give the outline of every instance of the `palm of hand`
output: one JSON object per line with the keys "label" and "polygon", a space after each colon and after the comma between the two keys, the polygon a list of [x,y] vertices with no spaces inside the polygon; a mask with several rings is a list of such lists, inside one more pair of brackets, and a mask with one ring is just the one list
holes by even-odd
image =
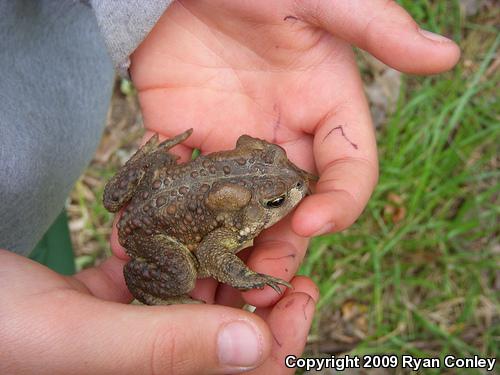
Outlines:
{"label": "palm of hand", "polygon": [[[191,126],[196,128],[188,146],[201,148],[204,153],[233,147],[237,137],[244,133],[264,138],[285,147],[291,158],[301,166],[312,171],[316,168],[313,153],[313,138],[320,125],[330,118],[339,107],[350,105],[365,110],[359,77],[350,46],[320,29],[313,27],[291,15],[277,14],[270,3],[263,1],[245,8],[242,2],[232,3],[224,0],[208,6],[202,2],[175,2],[157,25],[154,31],[135,53],[131,72],[138,90],[147,128],[169,137]],[[239,11],[232,10],[232,22],[228,22],[224,12],[235,6],[242,7]],[[340,148],[345,152],[356,148],[344,139]],[[352,138],[359,142],[354,134],[360,130],[354,129]],[[359,125],[343,123],[346,127]]]}

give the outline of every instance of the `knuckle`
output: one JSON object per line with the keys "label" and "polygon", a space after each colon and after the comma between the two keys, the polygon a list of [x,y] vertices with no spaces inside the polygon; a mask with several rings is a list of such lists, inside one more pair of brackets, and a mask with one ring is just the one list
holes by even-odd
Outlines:
{"label": "knuckle", "polygon": [[400,28],[403,26],[415,27],[416,24],[412,17],[394,0],[386,0],[384,4],[383,4],[369,16],[362,33],[369,36],[371,35],[379,37],[379,33],[385,32],[385,30],[379,28],[381,23],[385,24],[391,27],[396,27]]}
{"label": "knuckle", "polygon": [[299,16],[302,19],[306,22],[314,25],[318,25],[322,23],[325,16],[324,2],[323,0],[293,0],[292,4],[292,8]]}

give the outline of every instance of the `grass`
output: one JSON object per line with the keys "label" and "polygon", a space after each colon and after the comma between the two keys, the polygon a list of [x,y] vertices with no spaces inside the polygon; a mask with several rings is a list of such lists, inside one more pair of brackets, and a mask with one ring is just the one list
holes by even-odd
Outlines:
{"label": "grass", "polygon": [[[380,163],[380,181],[365,212],[355,225],[341,233],[314,239],[301,270],[302,274],[309,275],[318,283],[321,293],[317,316],[311,336],[310,350],[333,354],[335,346],[327,343],[343,337],[352,349],[351,354],[388,353],[411,354],[421,357],[438,357],[446,355],[496,357],[499,350],[499,312],[498,285],[500,257],[498,251],[499,216],[498,149],[500,130],[498,91],[500,74],[492,67],[498,57],[499,38],[488,26],[475,27],[471,20],[466,23],[452,2],[402,1],[424,28],[453,35],[463,48],[463,60],[454,71],[441,76],[425,78],[405,77],[396,109],[378,132]],[[421,373],[438,373],[436,369]],[[472,369],[462,373],[475,373]]]}
{"label": "grass", "polygon": [[[420,357],[442,357],[446,355],[496,357],[499,351],[500,321],[499,311],[500,258],[498,237],[500,220],[498,155],[500,134],[500,106],[497,93],[500,82],[498,49],[500,41],[495,26],[500,18],[500,11],[493,6],[473,17],[464,17],[457,1],[401,0],[402,4],[415,18],[423,28],[450,36],[460,44],[463,56],[459,65],[447,74],[426,78],[404,77],[396,107],[377,132],[380,158],[380,181],[365,211],[357,223],[342,233],[313,239],[300,273],[312,277],[318,284],[321,295],[307,350],[314,353],[335,354],[342,352],[352,354],[410,354]],[[73,229],[73,239],[79,251],[78,266],[84,267],[106,256],[112,216],[101,205],[103,184],[128,157],[130,149],[125,152],[108,154],[95,162],[74,189],[69,207]],[[127,112],[122,108],[135,107],[126,117],[113,120],[123,132],[124,138],[119,146],[130,143],[140,133],[132,89],[126,87],[128,95],[115,113]],[[116,146],[117,131],[115,126],[112,136],[104,136],[101,155]],[[418,373],[439,374],[440,370],[425,370]],[[133,138],[128,123],[133,124]],[[449,373],[461,373],[456,368]]]}

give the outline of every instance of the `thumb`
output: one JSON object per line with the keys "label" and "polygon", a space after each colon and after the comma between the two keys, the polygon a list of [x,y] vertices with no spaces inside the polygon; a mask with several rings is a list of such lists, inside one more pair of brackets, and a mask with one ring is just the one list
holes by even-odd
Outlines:
{"label": "thumb", "polygon": [[161,307],[126,305],[103,301],[71,290],[58,290],[47,294],[33,296],[28,303],[16,304],[2,310],[3,317],[9,320],[9,324],[3,325],[0,335],[2,350],[6,356],[0,363],[0,369],[20,373],[55,374],[174,374],[235,373],[254,368],[262,363],[270,353],[271,337],[267,327],[260,318],[247,312],[226,307],[206,305],[185,305]]}
{"label": "thumb", "polygon": [[416,23],[406,11],[394,1],[381,0],[361,1],[345,1],[306,0],[298,2],[294,2],[298,18],[323,29],[336,36],[367,51],[388,65],[403,72],[421,74],[430,74],[445,71],[452,68],[458,60],[460,53],[458,46],[452,41],[440,35],[420,29]]}

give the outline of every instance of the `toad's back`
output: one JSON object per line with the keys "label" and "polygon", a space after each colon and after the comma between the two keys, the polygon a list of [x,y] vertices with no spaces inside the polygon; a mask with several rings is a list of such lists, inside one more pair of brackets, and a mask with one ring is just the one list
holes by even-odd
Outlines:
{"label": "toad's back", "polygon": [[262,188],[266,186],[263,180],[261,185],[259,180],[265,176],[266,181],[270,179],[268,163],[262,159],[258,151],[230,150],[199,157],[193,161],[183,164],[170,163],[166,165],[164,160],[157,161],[153,160],[124,213],[118,225],[120,233],[119,237],[126,248],[126,240],[137,235],[141,236],[156,233],[163,233],[186,245],[192,251],[206,234],[223,225],[233,228],[238,231],[242,229],[244,218],[234,212],[230,215],[217,212],[209,208],[206,204],[210,191],[225,184],[239,185],[247,191],[251,191],[257,187]]}
{"label": "toad's back", "polygon": [[214,162],[203,156],[193,161],[185,164],[175,164],[150,168],[138,187],[137,192],[132,199],[120,221],[119,228],[122,233],[120,237],[126,238],[135,232],[142,232],[148,235],[155,233],[165,233],[191,248],[203,238],[206,234],[220,226],[215,213],[211,212],[205,204],[210,189],[217,182],[225,180],[231,172],[230,161],[224,161]]}

